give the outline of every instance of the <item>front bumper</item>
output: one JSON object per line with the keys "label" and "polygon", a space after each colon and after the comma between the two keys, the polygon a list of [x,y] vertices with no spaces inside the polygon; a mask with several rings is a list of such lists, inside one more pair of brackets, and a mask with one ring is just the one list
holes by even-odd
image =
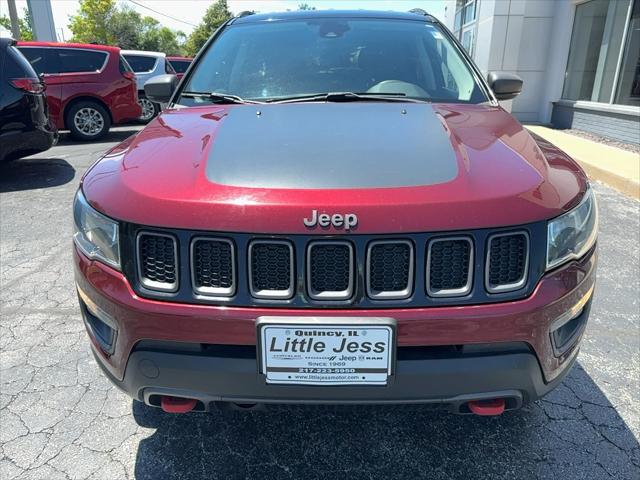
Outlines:
{"label": "front bumper", "polygon": [[162,395],[198,400],[197,409],[207,411],[217,402],[229,402],[240,404],[295,403],[304,404],[407,404],[416,403],[446,406],[455,413],[470,413],[467,404],[471,401],[499,398],[505,399],[506,410],[516,409],[543,396],[558,384],[575,360],[575,355],[568,361],[563,373],[550,382],[545,382],[535,355],[525,343],[475,345],[471,352],[445,357],[431,353],[413,358],[399,358],[396,363],[396,370],[386,386],[343,386],[337,387],[272,385],[266,384],[262,375],[257,372],[255,358],[241,351],[234,355],[233,349],[215,348],[213,352],[197,353],[166,344],[142,345],[131,354],[123,380],[119,381],[111,376],[95,352],[98,363],[115,384],[134,398],[149,405],[158,406]]}
{"label": "front bumper", "polygon": [[[458,408],[470,400],[500,397],[507,398],[507,408],[514,408],[541,397],[554,387],[568,371],[575,360],[588,315],[595,279],[596,251],[545,275],[529,298],[509,302],[458,307],[384,309],[384,316],[397,319],[398,358],[395,371],[386,387],[335,387],[267,385],[258,370],[255,354],[255,322],[259,316],[379,316],[381,310],[299,310],[274,308],[239,308],[184,304],[144,299],[136,295],[122,274],[98,262],[92,262],[74,248],[76,280],[81,297],[109,318],[115,328],[112,348],[106,350],[89,328],[94,353],[99,364],[112,381],[135,398],[153,405],[159,395],[183,396],[198,399],[204,410],[214,401],[231,401],[239,403],[291,402],[308,403],[446,403]],[[576,306],[580,306],[578,313],[583,319],[568,348],[555,351],[549,329]]]}

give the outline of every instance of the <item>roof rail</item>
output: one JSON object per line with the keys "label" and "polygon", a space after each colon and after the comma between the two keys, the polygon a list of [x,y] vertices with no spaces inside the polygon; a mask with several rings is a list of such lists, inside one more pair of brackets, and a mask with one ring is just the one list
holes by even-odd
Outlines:
{"label": "roof rail", "polygon": [[429,16],[429,15],[424,9],[420,8],[414,8],[409,10],[409,13],[411,13],[424,16]]}
{"label": "roof rail", "polygon": [[412,14],[420,15],[426,17],[427,21],[429,21],[435,23],[440,23],[437,18],[425,11],[424,9],[420,8],[414,8],[410,10],[409,9],[409,13],[414,13]]}

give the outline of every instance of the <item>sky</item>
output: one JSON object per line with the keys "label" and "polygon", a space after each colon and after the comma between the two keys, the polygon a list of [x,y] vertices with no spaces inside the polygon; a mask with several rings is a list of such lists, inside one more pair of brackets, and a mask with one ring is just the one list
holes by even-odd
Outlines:
{"label": "sky", "polygon": [[[283,11],[289,9],[296,10],[299,3],[307,3],[319,10],[324,9],[363,9],[407,11],[413,8],[421,8],[440,19],[444,21],[445,0],[439,0],[295,0],[228,0],[229,9],[235,14],[246,10],[252,10],[262,12]],[[205,11],[214,0],[118,0],[119,4],[129,6],[143,15],[151,16],[167,27],[189,34],[202,18]],[[77,12],[79,0],[51,0],[52,8],[57,31],[60,40],[70,40],[71,34],[67,27],[69,17]],[[20,17],[27,4],[26,0],[16,0],[16,4]],[[8,15],[8,8],[6,0],[0,0],[0,15]],[[35,2],[44,0],[31,0]]]}

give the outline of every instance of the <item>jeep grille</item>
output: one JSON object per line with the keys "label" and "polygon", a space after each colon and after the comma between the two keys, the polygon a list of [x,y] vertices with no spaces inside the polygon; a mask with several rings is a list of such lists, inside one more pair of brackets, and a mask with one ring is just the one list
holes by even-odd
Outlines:
{"label": "jeep grille", "polygon": [[307,282],[309,295],[312,299],[321,300],[343,300],[351,298],[353,293],[354,273],[354,262],[353,247],[350,243],[342,241],[319,241],[310,243],[307,254]]}
{"label": "jeep grille", "polygon": [[488,291],[494,293],[512,290],[516,290],[522,287],[526,279],[528,264],[528,236],[523,232],[507,233],[493,235],[489,240],[489,251],[487,256],[486,275],[486,287]]}
{"label": "jeep grille", "polygon": [[523,298],[530,294],[545,270],[545,249],[531,246],[546,244],[546,222],[537,222],[515,230],[489,229],[447,233],[440,232],[399,235],[356,234],[330,235],[307,234],[259,236],[243,233],[210,233],[199,231],[161,229],[127,224],[123,225],[123,270],[140,296],[188,303],[199,303],[238,306],[290,306],[296,308],[352,308],[418,307],[485,303]]}
{"label": "jeep grille", "polygon": [[409,241],[384,240],[371,242],[368,248],[367,257],[367,293],[371,298],[384,299],[400,299],[409,297],[412,293],[413,283],[413,265],[414,261],[413,244]]}
{"label": "jeep grille", "polygon": [[256,240],[249,245],[249,278],[251,294],[256,298],[286,299],[291,298],[294,292],[295,274],[293,247],[290,242],[284,241]]}
{"label": "jeep grille", "polygon": [[192,240],[191,249],[191,268],[193,288],[196,293],[201,295],[227,297],[233,295],[235,290],[235,271],[234,248],[232,241],[227,239],[203,237],[197,237]]}
{"label": "jeep grille", "polygon": [[428,294],[435,297],[452,296],[462,296],[468,294],[471,289],[473,274],[473,241],[467,237],[453,237],[449,238],[436,238],[429,243],[427,257],[427,290]]}
{"label": "jeep grille", "polygon": [[176,291],[178,286],[177,271],[177,247],[175,238],[170,235],[151,232],[141,232],[137,238],[137,247],[139,259],[138,266],[138,271],[141,283],[145,287],[153,290],[166,291]]}

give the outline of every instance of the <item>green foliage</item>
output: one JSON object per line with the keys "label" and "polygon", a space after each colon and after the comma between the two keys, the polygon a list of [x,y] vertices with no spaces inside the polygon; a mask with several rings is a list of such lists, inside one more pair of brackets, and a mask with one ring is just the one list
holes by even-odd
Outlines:
{"label": "green foliage", "polygon": [[[145,50],[164,52],[169,55],[182,55],[182,50],[180,42],[179,44],[177,33],[166,27],[158,25],[153,25],[147,20],[153,20],[146,16],[143,20],[143,26],[142,37],[140,45],[140,49]],[[181,32],[184,39],[184,34]]]}
{"label": "green foliage", "polygon": [[185,41],[185,36],[183,32],[177,32],[161,25],[158,21],[151,17],[141,16],[138,12],[127,6],[119,7],[111,0],[80,0],[80,8],[78,14],[72,17],[69,27],[73,34],[73,41],[88,43],[93,42],[110,45],[116,45],[124,49],[157,51],[164,52],[170,55],[183,55],[182,47]]}
{"label": "green foliage", "polygon": [[[18,24],[20,32],[21,40],[28,41],[33,40],[33,32],[31,24],[31,16],[29,11],[26,7],[23,11],[23,18],[18,18]],[[9,17],[2,15],[0,18],[0,26],[11,32],[11,22]]]}
{"label": "green foliage", "polygon": [[233,16],[228,7],[226,0],[218,0],[208,8],[205,13],[202,22],[196,27],[187,40],[185,47],[186,54],[193,57],[202,47],[208,39],[214,32],[217,28]]}
{"label": "green foliage", "polygon": [[112,32],[109,29],[111,19],[117,11],[114,0],[80,0],[80,4],[78,14],[70,17],[69,29],[73,32],[73,41],[84,43],[90,43],[94,42],[102,44],[113,44],[115,39]]}
{"label": "green foliage", "polygon": [[142,40],[142,34],[140,28],[141,19],[140,14],[131,8],[126,7],[115,11],[111,16],[108,27],[110,39],[121,48],[126,49],[139,49]]}
{"label": "green foliage", "polygon": [[316,10],[316,7],[310,6],[309,4],[305,3],[302,3],[298,4],[298,10]]}

